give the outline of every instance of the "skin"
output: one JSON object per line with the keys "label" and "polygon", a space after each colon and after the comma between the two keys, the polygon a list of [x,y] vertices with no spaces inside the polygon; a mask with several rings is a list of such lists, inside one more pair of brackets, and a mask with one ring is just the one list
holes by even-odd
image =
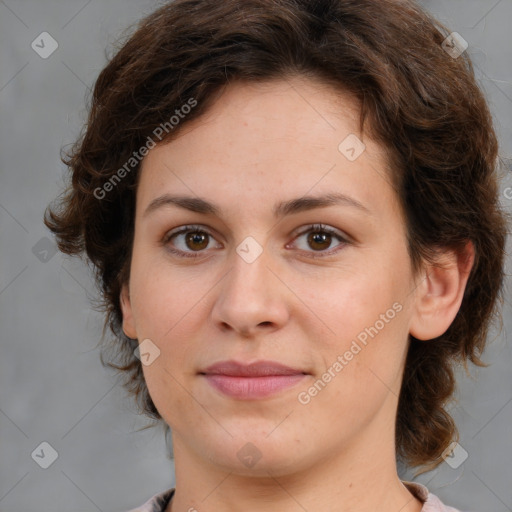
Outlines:
{"label": "skin", "polygon": [[[173,431],[177,491],[167,511],[257,511],[420,512],[422,505],[399,481],[395,460],[395,417],[410,333],[423,341],[443,334],[456,316],[474,257],[471,243],[461,255],[448,251],[438,254],[444,269],[426,266],[414,276],[407,250],[405,223],[386,165],[384,149],[359,132],[355,99],[309,79],[294,77],[258,84],[231,83],[206,114],[188,123],[170,143],[157,145],[143,160],[137,195],[134,245],[129,282],[121,290],[124,333],[141,341],[149,338],[161,354],[143,370],[149,391],[160,414]],[[310,373],[296,385],[262,400],[238,400],[217,392],[198,372],[217,361],[234,360],[248,362],[272,360]],[[359,334],[377,322],[395,303],[402,309],[314,396],[305,405],[298,400],[349,348]],[[351,196],[369,211],[342,203],[274,218],[271,209],[280,201],[335,192]],[[165,193],[199,197],[214,203],[221,209],[219,216],[192,212],[169,203],[144,215],[150,202]],[[316,222],[339,231],[348,241],[307,242]],[[365,143],[366,150],[352,162],[337,147],[351,133]],[[169,240],[169,231],[194,223],[212,235],[187,244],[184,233]],[[250,235],[264,251],[250,264],[237,253],[236,248]],[[248,442],[261,457],[251,468],[243,464],[236,454]],[[200,255],[196,258],[177,257],[168,248]]]}

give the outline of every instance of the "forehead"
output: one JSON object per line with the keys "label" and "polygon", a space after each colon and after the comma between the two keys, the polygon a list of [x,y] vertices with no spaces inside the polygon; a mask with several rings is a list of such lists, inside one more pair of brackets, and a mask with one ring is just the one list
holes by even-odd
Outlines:
{"label": "forehead", "polygon": [[[138,203],[147,204],[163,191],[202,196],[217,196],[220,201],[232,194],[235,199],[249,204],[262,201],[269,197],[286,199],[312,193],[320,194],[338,192],[353,196],[362,203],[374,200],[373,188],[379,187],[382,201],[393,199],[394,191],[390,185],[385,150],[359,132],[359,105],[356,99],[322,83],[300,78],[261,83],[238,82],[229,85],[209,110],[198,118],[184,124],[177,137],[152,149],[143,161],[138,193]],[[382,190],[386,185],[390,190]]]}
{"label": "forehead", "polygon": [[[217,139],[232,145],[254,149],[255,146],[260,146],[261,150],[274,147],[282,154],[290,158],[300,150],[301,142],[305,142],[308,149],[311,144],[324,142],[326,146],[330,146],[344,133],[358,133],[360,104],[356,98],[333,88],[321,82],[299,77],[290,78],[258,83],[237,81],[227,86],[215,102],[203,116],[188,123],[184,127],[173,143],[177,142],[191,132],[195,132],[194,136],[208,139],[209,146],[213,146]],[[292,142],[288,147],[288,151],[282,146],[282,142]],[[245,158],[255,160],[255,155],[247,154]],[[224,149],[219,147],[217,152],[222,154]],[[264,146],[259,145],[264,141]]]}

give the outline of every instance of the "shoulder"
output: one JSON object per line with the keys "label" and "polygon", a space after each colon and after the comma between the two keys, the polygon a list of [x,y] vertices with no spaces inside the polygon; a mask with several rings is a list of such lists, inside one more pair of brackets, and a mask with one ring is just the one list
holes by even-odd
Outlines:
{"label": "shoulder", "polygon": [[142,505],[136,508],[132,509],[126,512],[164,512],[168,505],[174,493],[175,489],[173,488],[155,495]]}
{"label": "shoulder", "polygon": [[415,482],[402,481],[408,490],[424,504],[421,512],[465,512],[446,505],[435,495],[431,493],[425,485]]}

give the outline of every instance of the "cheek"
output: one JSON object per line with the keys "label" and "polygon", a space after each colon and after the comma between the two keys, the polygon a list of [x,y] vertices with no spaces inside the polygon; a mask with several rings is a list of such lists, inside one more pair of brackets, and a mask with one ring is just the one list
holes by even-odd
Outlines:
{"label": "cheek", "polygon": [[[399,399],[403,361],[407,345],[407,337],[406,324],[400,316],[403,310],[380,330],[361,328],[361,324],[355,321],[348,315],[344,316],[345,322],[340,318],[340,333],[345,325],[347,329],[347,334],[341,334],[336,343],[322,349],[323,363],[322,367],[323,373],[310,380],[309,386],[303,388],[299,400],[301,411],[305,416],[315,417],[318,424],[332,425],[327,430],[351,432],[359,431],[372,421],[373,417]],[[356,337],[363,332],[364,337]],[[349,332],[355,333],[352,337]],[[364,343],[359,340],[364,338]]]}
{"label": "cheek", "polygon": [[200,417],[202,412],[193,400],[192,402],[190,396],[185,387],[181,384],[182,378],[174,369],[169,366],[166,356],[163,354],[150,366],[143,366],[144,379],[146,383],[151,398],[156,408],[164,420],[171,428],[175,428],[185,423],[192,429],[195,420]]}
{"label": "cheek", "polygon": [[179,407],[179,402],[186,400],[178,383],[182,380],[179,375],[186,369],[185,361],[193,361],[190,352],[193,348],[189,342],[193,328],[189,323],[197,319],[197,308],[201,307],[199,300],[202,294],[194,292],[184,278],[183,272],[169,270],[134,257],[130,283],[131,304],[139,342],[148,339],[156,346],[158,355],[151,364],[142,366],[145,380],[154,403],[161,413],[161,404],[171,399],[175,407]]}
{"label": "cheek", "polygon": [[131,280],[132,305],[139,335],[163,342],[189,317],[200,304],[202,298],[208,288],[207,280],[196,274],[192,275],[190,271],[178,267],[174,267],[162,258],[150,260],[134,255]]}
{"label": "cheek", "polygon": [[[360,268],[345,268],[340,271],[333,270],[325,273],[319,277],[306,279],[293,283],[293,288],[296,294],[301,300],[297,305],[296,318],[303,321],[302,327],[306,332],[315,327],[326,334],[317,339],[324,340],[326,345],[335,345],[337,349],[342,347],[343,343],[357,337],[361,332],[363,337],[366,329],[371,328],[378,321],[378,327],[382,327],[380,316],[389,312],[385,319],[389,321],[398,315],[393,308],[393,304],[399,301],[403,294],[399,291],[405,287],[398,279],[393,281],[389,271],[379,266],[361,265]],[[304,313],[309,310],[308,316]]]}
{"label": "cheek", "polygon": [[[316,318],[309,314],[309,322],[305,320],[301,327],[310,334],[311,346],[322,370],[331,370],[331,375],[326,375],[326,379],[332,379],[328,385],[334,395],[334,402],[345,401],[355,408],[365,408],[363,397],[377,404],[390,389],[399,393],[401,370],[408,339],[408,315],[404,299],[407,286],[405,273],[396,271],[394,275],[382,265],[367,266],[364,271],[353,269],[334,281],[325,282],[323,286],[310,287],[304,302],[313,312]],[[322,393],[328,403],[330,393]]]}

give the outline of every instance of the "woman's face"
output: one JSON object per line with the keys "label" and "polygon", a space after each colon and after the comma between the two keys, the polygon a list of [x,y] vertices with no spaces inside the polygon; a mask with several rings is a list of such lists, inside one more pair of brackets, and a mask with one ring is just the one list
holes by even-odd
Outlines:
{"label": "woman's face", "polygon": [[[151,148],[143,163],[137,193],[135,233],[129,285],[123,292],[124,331],[141,343],[144,374],[152,400],[174,434],[175,454],[242,474],[283,474],[303,470],[338,456],[392,455],[396,411],[411,322],[415,287],[407,248],[404,221],[381,148],[360,134],[355,101],[323,85],[297,78],[260,84],[231,84],[207,114],[187,124],[174,141]],[[332,202],[318,199],[330,195]]]}

